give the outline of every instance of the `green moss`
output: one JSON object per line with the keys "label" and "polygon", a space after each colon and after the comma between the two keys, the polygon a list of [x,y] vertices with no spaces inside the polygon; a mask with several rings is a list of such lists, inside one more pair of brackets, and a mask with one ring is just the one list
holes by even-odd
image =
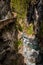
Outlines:
{"label": "green moss", "polygon": [[21,45],[22,45],[22,41],[20,40],[19,39],[16,43],[18,47]]}
{"label": "green moss", "polygon": [[14,12],[14,10],[18,13],[18,17],[20,17],[25,18],[27,10],[28,4],[30,0],[11,0],[11,7]]}
{"label": "green moss", "polygon": [[27,29],[26,27],[26,32],[29,34],[33,34],[34,30],[33,32],[33,24],[31,24]]}
{"label": "green moss", "polygon": [[19,31],[23,31],[23,29],[20,25],[19,27]]}

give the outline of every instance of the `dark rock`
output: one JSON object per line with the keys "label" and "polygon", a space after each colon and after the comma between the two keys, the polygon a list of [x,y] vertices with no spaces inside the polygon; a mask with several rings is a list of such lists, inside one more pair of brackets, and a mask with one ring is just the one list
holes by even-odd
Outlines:
{"label": "dark rock", "polygon": [[0,63],[2,64],[4,61],[6,57],[6,53],[4,49],[1,53],[0,51]]}
{"label": "dark rock", "polygon": [[10,4],[10,0],[9,1],[7,0],[4,0],[0,1],[0,20],[7,18],[5,19],[7,19],[12,16],[11,12],[10,9],[11,11]]}

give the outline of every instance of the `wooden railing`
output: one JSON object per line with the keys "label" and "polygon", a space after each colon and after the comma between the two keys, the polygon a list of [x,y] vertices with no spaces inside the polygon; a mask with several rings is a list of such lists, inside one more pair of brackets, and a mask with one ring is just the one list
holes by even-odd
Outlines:
{"label": "wooden railing", "polygon": [[12,22],[15,22],[15,19],[17,18],[13,17],[9,19],[6,19],[0,20],[0,29],[1,29],[5,26]]}

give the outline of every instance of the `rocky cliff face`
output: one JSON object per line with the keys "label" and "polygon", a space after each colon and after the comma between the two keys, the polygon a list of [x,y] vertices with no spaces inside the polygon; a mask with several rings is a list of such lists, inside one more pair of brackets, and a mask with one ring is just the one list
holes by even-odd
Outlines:
{"label": "rocky cliff face", "polygon": [[[6,3],[6,1],[2,1],[4,0],[0,1],[0,19],[5,19],[6,17],[6,19],[11,17],[12,15],[11,14],[11,10],[10,12],[11,8],[10,10],[10,4],[9,3]],[[9,6],[7,5],[9,4]]]}
{"label": "rocky cliff face", "polygon": [[[16,30],[15,30],[15,23],[14,20],[12,20],[13,23],[10,22],[10,23],[8,23],[6,26],[4,26],[0,29],[0,63],[1,65],[14,65],[14,63],[11,62],[15,62],[16,59],[18,58],[16,57],[18,55],[16,54],[15,49],[14,47],[15,45],[14,44],[15,43],[15,33],[17,33],[15,32]],[[0,20],[3,20],[2,25],[3,25],[4,19],[6,19],[6,20],[12,17],[12,14],[11,14],[8,4],[4,1],[3,0],[0,1]],[[4,24],[6,24],[5,22]],[[10,21],[10,20],[9,20]],[[6,21],[5,21],[6,22]],[[7,62],[8,61],[8,62]]]}
{"label": "rocky cliff face", "polygon": [[[15,29],[13,28],[14,25],[13,25],[14,23],[13,24],[10,24],[2,29],[0,32],[0,63],[6,62],[4,60],[5,60],[5,58],[7,58],[8,55],[10,55],[14,51],[14,41],[16,40],[14,38],[15,38]],[[7,54],[9,54],[7,55]],[[7,55],[7,56],[6,55]],[[6,60],[7,60],[7,59]],[[10,61],[9,62],[10,62]]]}

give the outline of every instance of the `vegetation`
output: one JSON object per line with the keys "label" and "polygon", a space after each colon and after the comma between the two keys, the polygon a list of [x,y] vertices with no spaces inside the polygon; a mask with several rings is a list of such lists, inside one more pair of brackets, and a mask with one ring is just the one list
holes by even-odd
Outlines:
{"label": "vegetation", "polygon": [[27,28],[26,32],[27,30],[27,34],[31,35],[32,34],[34,33],[33,28],[33,24],[32,24]]}
{"label": "vegetation", "polygon": [[27,7],[27,6],[29,2],[29,0],[11,0],[11,6],[12,10],[16,11],[18,13],[18,17],[26,18],[24,17],[26,17]]}

